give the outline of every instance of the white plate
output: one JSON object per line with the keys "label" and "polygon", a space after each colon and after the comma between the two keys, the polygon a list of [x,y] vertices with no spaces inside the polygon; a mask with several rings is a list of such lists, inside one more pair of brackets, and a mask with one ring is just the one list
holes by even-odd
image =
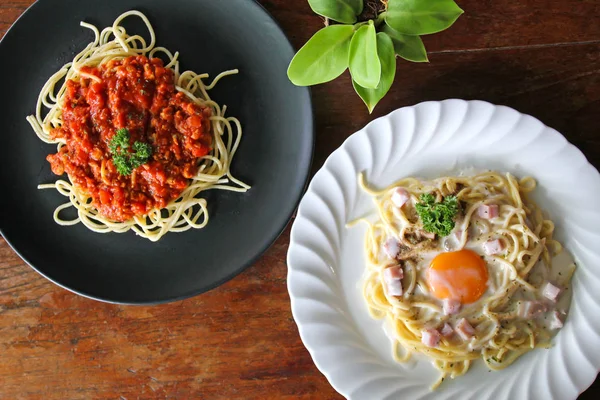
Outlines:
{"label": "white plate", "polygon": [[[533,118],[509,108],[478,101],[447,100],[442,102],[428,102],[400,109],[371,123],[351,137],[329,157],[324,166],[315,176],[302,201],[292,229],[288,260],[288,287],[292,304],[292,311],[303,341],[317,366],[337,391],[348,398],[373,400],[382,399],[473,399],[574,399],[595,380],[600,365],[600,175],[579,150],[567,142],[562,135]],[[436,392],[428,389],[439,374],[428,361],[418,357],[407,364],[394,363],[389,342],[379,322],[370,318],[360,292],[360,281],[364,268],[363,240],[365,229],[362,225],[346,230],[345,223],[369,212],[373,204],[358,187],[357,174],[365,170],[368,182],[381,188],[405,176],[436,177],[465,166],[511,172],[519,176],[530,175],[539,180],[538,201],[549,213],[557,228],[557,237],[574,255],[579,264],[573,279],[573,298],[569,316],[564,327],[554,339],[554,348],[531,351],[502,372],[489,372],[481,361],[475,362],[467,374],[454,380],[446,380]]]}

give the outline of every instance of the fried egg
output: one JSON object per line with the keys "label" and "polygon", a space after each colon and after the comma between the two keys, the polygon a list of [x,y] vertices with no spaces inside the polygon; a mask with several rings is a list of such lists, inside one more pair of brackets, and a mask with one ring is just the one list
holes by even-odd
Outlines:
{"label": "fried egg", "polygon": [[479,299],[487,290],[489,274],[485,261],[475,251],[467,249],[456,251],[437,254],[433,259],[426,270],[426,281],[432,295],[440,300],[447,299],[457,300],[462,304],[467,304],[472,303]]}

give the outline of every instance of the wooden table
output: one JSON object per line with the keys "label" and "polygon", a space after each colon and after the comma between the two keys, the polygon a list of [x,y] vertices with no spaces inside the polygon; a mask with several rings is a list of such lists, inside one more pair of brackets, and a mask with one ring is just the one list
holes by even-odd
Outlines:
{"label": "wooden table", "polygon": [[[160,398],[183,399],[341,399],[315,367],[300,340],[291,314],[286,285],[286,256],[290,227],[257,263],[224,286],[192,299],[155,307],[133,307],[105,304],[82,298],[53,285],[27,267],[0,237],[0,399],[137,399]],[[600,167],[600,0],[458,0],[466,13],[449,31],[425,38],[431,61],[428,65],[399,62],[397,77],[391,92],[371,116],[355,94],[347,74],[337,81],[314,88],[317,138],[313,172],[320,168],[327,156],[355,131],[368,122],[399,107],[424,101],[449,98],[480,99],[507,105],[537,117],[558,130],[579,147],[596,167]],[[312,14],[305,0],[261,0],[262,4],[272,13],[298,48],[322,25],[321,19]],[[33,0],[0,0],[0,37]],[[580,397],[589,400],[600,394],[600,380]]]}

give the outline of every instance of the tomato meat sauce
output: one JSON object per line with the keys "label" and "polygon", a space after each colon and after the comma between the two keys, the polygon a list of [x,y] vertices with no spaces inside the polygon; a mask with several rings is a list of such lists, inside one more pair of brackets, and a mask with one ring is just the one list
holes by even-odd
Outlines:
{"label": "tomato meat sauce", "polygon": [[[133,56],[122,60],[113,60],[97,68],[82,67],[80,81],[69,80],[66,84],[66,91],[62,114],[63,124],[51,132],[52,139],[63,139],[67,142],[58,152],[47,157],[53,172],[57,175],[67,173],[74,185],[91,197],[94,205],[102,216],[116,222],[126,221],[138,215],[144,215],[154,208],[163,208],[171,201],[179,197],[197,171],[199,158],[208,154],[212,145],[210,126],[211,109],[197,104],[175,89],[174,72],[164,66],[160,59],[141,56]],[[146,163],[132,170],[131,175],[121,175],[115,166],[108,146],[116,131],[126,128],[129,132],[130,148],[137,141],[152,145],[152,154]]]}

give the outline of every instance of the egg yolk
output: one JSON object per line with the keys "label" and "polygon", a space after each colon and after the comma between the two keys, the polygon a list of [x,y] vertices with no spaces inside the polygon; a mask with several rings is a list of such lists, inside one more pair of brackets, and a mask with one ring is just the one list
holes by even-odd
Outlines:
{"label": "egg yolk", "polygon": [[457,300],[464,304],[472,303],[481,297],[487,288],[488,274],[486,264],[478,254],[470,250],[461,250],[459,251],[442,253],[436,256],[432,261],[427,271],[426,277],[429,288],[431,292],[436,298],[443,299],[452,299]]}

